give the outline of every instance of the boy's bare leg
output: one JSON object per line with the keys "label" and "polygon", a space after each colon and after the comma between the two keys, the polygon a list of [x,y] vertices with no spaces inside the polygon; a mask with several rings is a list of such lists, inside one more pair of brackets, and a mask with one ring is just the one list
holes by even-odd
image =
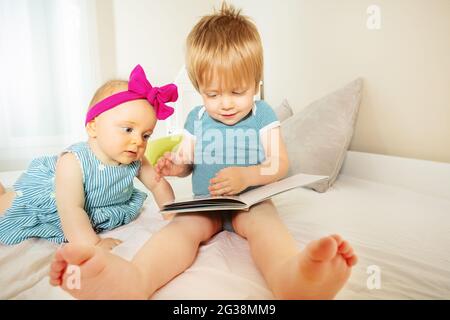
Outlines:
{"label": "boy's bare leg", "polygon": [[[118,298],[147,299],[158,289],[189,267],[194,261],[201,243],[208,240],[216,233],[221,230],[221,220],[218,215],[202,214],[185,214],[175,216],[171,222],[150,238],[138,252],[131,262],[125,260],[111,253],[99,248],[68,244],[57,252],[51,266],[50,281],[51,285],[61,285],[64,289],[75,297],[86,299],[111,299]],[[68,264],[79,266],[81,278],[80,289],[71,289],[69,285],[73,284],[73,277],[66,272]]]}
{"label": "boy's bare leg", "polygon": [[279,217],[275,208],[270,200],[251,207],[250,211],[237,213],[232,220],[235,231],[248,240],[253,259],[263,275],[269,287],[273,292],[276,298],[283,299],[332,299],[339,291],[349,278],[352,266],[356,264],[357,258],[350,244],[337,235],[322,238],[311,242],[301,251],[298,248],[295,240]]}
{"label": "boy's bare leg", "polygon": [[198,214],[179,214],[175,216],[168,226],[164,233],[160,231],[152,237],[152,241],[148,241],[144,246],[135,256],[132,262],[138,267],[147,279],[147,283],[153,283],[154,292],[191,266],[195,259],[200,245],[208,240],[222,229],[222,221],[220,215],[211,213],[206,214],[202,213]]}
{"label": "boy's bare leg", "polygon": [[0,196],[6,192],[5,189],[1,183],[0,184]]}

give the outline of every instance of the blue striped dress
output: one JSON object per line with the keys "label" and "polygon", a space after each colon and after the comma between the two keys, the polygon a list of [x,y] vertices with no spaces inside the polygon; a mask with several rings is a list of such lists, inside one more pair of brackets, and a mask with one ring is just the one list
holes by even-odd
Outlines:
{"label": "blue striped dress", "polygon": [[[128,165],[112,166],[101,163],[93,153],[86,141],[69,146],[64,152],[73,153],[79,161],[82,172],[85,201],[85,210],[96,233],[113,229],[130,222],[137,217],[148,194],[134,188],[133,181],[140,168],[140,161],[135,161]],[[52,242],[59,243],[68,242],[64,236],[56,206],[54,177],[58,155],[41,157],[33,160],[27,170],[14,185],[16,196],[11,206],[0,218],[0,243],[10,245],[16,244],[30,238],[44,238]]]}

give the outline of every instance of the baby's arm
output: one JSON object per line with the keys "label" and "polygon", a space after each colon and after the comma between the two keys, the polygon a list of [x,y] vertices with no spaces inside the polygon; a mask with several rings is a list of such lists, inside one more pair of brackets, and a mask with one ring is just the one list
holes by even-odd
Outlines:
{"label": "baby's arm", "polygon": [[156,173],[154,169],[145,157],[143,157],[138,179],[151,191],[158,206],[161,208],[163,204],[170,202],[174,200],[174,194],[173,190],[171,186],[164,178],[156,179]]}
{"label": "baby's arm", "polygon": [[262,133],[261,137],[265,155],[265,161],[259,165],[247,167],[245,171],[245,176],[248,186],[252,186],[265,185],[280,180],[287,175],[289,168],[289,163],[287,151],[281,133],[280,127],[275,127]]}
{"label": "baby's arm", "polygon": [[259,165],[244,167],[228,167],[218,172],[214,178],[210,180],[209,192],[214,196],[223,195],[233,195],[242,191],[251,186],[265,185],[276,181],[282,178],[287,174],[289,166],[288,156],[284,142],[282,138],[280,128],[276,127],[268,130],[262,133],[261,137],[265,155],[265,161]]}
{"label": "baby's arm", "polygon": [[155,166],[155,170],[157,175],[157,180],[159,180],[161,176],[170,176],[185,177],[192,173],[193,167],[193,163],[195,140],[191,137],[185,135],[176,152],[166,152],[163,157],[159,159]]}
{"label": "baby's arm", "polygon": [[55,187],[56,193],[56,203],[61,222],[62,228],[66,239],[70,242],[92,245],[96,245],[101,239],[93,229],[88,216],[84,209],[85,200],[82,176],[80,166],[74,154],[66,153],[59,158],[56,165]]}

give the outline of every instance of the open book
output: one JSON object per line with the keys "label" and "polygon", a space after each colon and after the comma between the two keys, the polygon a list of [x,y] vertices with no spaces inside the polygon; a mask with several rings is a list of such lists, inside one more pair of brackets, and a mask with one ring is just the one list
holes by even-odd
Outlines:
{"label": "open book", "polygon": [[277,194],[299,187],[304,187],[321,180],[327,179],[328,176],[313,175],[305,174],[297,174],[267,185],[261,186],[243,193],[237,196],[208,196],[183,199],[176,199],[172,202],[164,205],[160,212],[163,214],[170,213],[174,213],[221,210],[247,210],[253,205],[268,199]]}

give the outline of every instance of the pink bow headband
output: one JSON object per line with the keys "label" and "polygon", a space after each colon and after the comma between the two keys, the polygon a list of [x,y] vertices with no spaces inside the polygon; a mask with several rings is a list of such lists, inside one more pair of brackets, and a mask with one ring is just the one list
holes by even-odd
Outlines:
{"label": "pink bow headband", "polygon": [[140,99],[146,99],[153,106],[158,120],[164,120],[174,113],[174,109],[166,105],[167,102],[176,102],[178,95],[176,84],[169,84],[162,87],[152,87],[152,86],[147,79],[143,68],[138,64],[133,70],[130,75],[128,86],[128,91],[119,92],[102,100],[93,106],[88,112],[86,116],[85,125],[96,117],[102,113],[115,107],[125,102]]}

